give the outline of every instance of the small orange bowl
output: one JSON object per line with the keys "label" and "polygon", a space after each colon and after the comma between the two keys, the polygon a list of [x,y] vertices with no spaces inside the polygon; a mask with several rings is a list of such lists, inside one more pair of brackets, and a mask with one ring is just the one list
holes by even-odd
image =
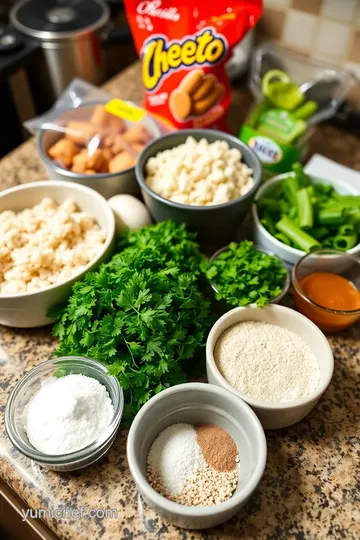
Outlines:
{"label": "small orange bowl", "polygon": [[322,249],[307,254],[299,260],[292,270],[292,280],[294,300],[297,309],[311,320],[322,330],[328,332],[334,332],[343,330],[356,322],[360,316],[360,309],[344,310],[334,309],[317,303],[307,295],[301,285],[302,280],[310,274],[321,272],[331,273],[342,277],[350,281],[359,291],[360,285],[360,261],[351,255],[341,251],[326,249]]}

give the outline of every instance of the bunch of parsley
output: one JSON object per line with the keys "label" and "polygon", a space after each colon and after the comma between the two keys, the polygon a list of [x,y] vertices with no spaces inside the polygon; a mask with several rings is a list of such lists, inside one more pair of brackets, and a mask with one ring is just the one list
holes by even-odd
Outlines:
{"label": "bunch of parsley", "polygon": [[287,274],[286,270],[278,258],[256,250],[251,241],[244,241],[238,244],[234,242],[229,244],[228,249],[219,254],[212,262],[201,263],[206,276],[217,288],[216,299],[225,301],[229,304],[235,306],[245,306],[253,303],[262,308],[273,298],[277,296],[282,292]]}
{"label": "bunch of parsley", "polygon": [[130,421],[143,404],[153,395],[168,387],[185,381],[189,360],[194,359],[204,346],[210,323],[210,303],[203,293],[200,268],[203,258],[191,234],[182,226],[169,221],[149,226],[135,232],[127,232],[119,239],[118,248],[122,250],[96,272],[87,273],[82,281],[74,284],[71,297],[65,307],[56,308],[50,313],[58,319],[53,328],[53,334],[61,340],[56,355],[83,355],[94,358],[108,365],[110,374],[117,376],[125,394],[124,418]]}

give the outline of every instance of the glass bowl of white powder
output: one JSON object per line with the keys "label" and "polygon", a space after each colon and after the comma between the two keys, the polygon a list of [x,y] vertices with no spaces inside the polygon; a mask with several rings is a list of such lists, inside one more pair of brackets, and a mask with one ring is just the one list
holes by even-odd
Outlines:
{"label": "glass bowl of white powder", "polygon": [[206,346],[206,362],[208,382],[230,390],[240,398],[247,402],[257,415],[265,429],[276,429],[292,425],[301,420],[313,409],[329,384],[333,373],[334,363],[332,351],[326,338],[316,325],[304,316],[292,309],[282,306],[269,304],[263,308],[253,306],[234,308],[219,318],[210,331]]}
{"label": "glass bowl of white powder", "polygon": [[121,420],[124,403],[123,392],[116,377],[108,375],[107,368],[97,361],[84,357],[71,356],[52,358],[38,365],[25,374],[15,386],[8,399],[5,412],[5,424],[8,436],[16,449],[20,452],[48,469],[59,471],[73,471],[90,465],[99,459],[108,451],[114,440]]}

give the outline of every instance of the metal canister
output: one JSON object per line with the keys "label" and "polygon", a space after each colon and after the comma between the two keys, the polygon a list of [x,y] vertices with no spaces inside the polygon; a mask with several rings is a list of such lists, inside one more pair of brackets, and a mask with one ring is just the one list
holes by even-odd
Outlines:
{"label": "metal canister", "polygon": [[13,7],[10,14],[11,23],[16,29],[37,42],[43,48],[45,64],[45,75],[40,68],[38,76],[51,85],[53,98],[58,97],[73,78],[79,77],[95,84],[103,83],[105,76],[105,60],[102,48],[102,34],[110,21],[110,11],[108,5],[102,0],[22,0]]}

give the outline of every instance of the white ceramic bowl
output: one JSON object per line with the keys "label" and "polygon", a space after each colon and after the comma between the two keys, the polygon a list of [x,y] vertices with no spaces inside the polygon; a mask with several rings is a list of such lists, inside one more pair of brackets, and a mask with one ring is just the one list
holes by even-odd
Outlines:
{"label": "white ceramic bowl", "polygon": [[[259,483],[265,468],[266,460],[266,440],[261,424],[252,410],[232,393],[222,388],[202,383],[190,383],[179,385],[166,389],[152,398],[144,405],[136,416],[130,429],[127,441],[127,455],[130,471],[139,491],[146,503],[169,522],[179,527],[194,529],[213,527],[233,517],[246,502]],[[167,499],[154,490],[148,482],[146,472],[147,457],[152,444],[156,437],[170,425],[183,422],[193,424],[214,424],[223,428],[231,435],[237,446],[240,460],[238,464],[238,486],[232,497],[223,503],[204,507],[194,507],[181,505]]]}
{"label": "white ceramic bowl", "polygon": [[[314,407],[329,384],[333,373],[334,363],[332,351],[324,334],[319,330],[317,326],[304,316],[289,308],[277,305],[268,305],[262,309],[254,306],[236,308],[223,315],[213,326],[208,337],[206,347],[206,358],[207,376],[209,383],[217,385],[229,390],[248,403],[256,413],[265,429],[277,429],[291,425],[303,419]],[[295,333],[308,345],[316,357],[320,368],[320,379],[318,387],[313,392],[301,399],[280,403],[264,401],[250,397],[232,387],[221,374],[216,365],[213,353],[216,342],[224,331],[238,322],[250,320],[255,321],[261,321],[277,325]]]}
{"label": "white ceramic bowl", "polygon": [[[270,234],[260,222],[257,210],[256,204],[252,204],[253,230],[253,235],[255,243],[261,247],[272,252],[291,266],[297,263],[298,260],[306,254],[304,251],[285,245]],[[313,176],[309,176],[311,182],[318,182],[326,185],[331,184],[339,194],[350,195],[358,195],[358,191],[350,185],[339,180],[330,180],[318,178]],[[289,172],[276,176],[262,185],[255,196],[255,201],[263,196],[275,185],[282,181],[289,176]],[[356,256],[360,254],[360,243],[348,251],[349,254]]]}
{"label": "white ceramic bowl", "polygon": [[62,181],[42,181],[22,185],[0,192],[0,211],[11,210],[18,212],[36,205],[45,197],[49,197],[60,203],[69,198],[73,199],[77,203],[81,210],[88,212],[94,216],[101,228],[107,232],[107,238],[99,254],[82,270],[69,279],[60,284],[55,284],[38,291],[25,293],[19,293],[11,295],[0,295],[0,324],[11,327],[30,328],[49,324],[53,321],[47,317],[48,309],[54,305],[65,301],[70,294],[73,283],[82,277],[86,271],[94,268],[109,257],[114,245],[115,221],[113,213],[104,198],[92,189],[83,186]]}

